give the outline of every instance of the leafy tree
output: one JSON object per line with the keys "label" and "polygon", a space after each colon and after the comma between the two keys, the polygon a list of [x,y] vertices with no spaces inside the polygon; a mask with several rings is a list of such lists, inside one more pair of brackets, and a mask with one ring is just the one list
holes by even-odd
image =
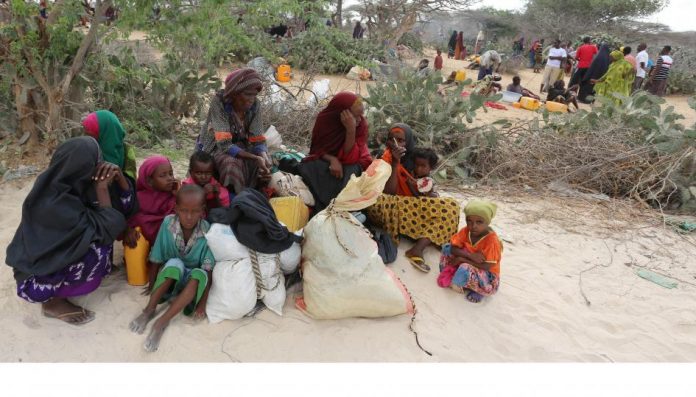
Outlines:
{"label": "leafy tree", "polygon": [[540,33],[554,37],[573,37],[585,31],[601,29],[605,31],[634,19],[638,19],[658,12],[667,4],[668,0],[528,0],[525,14],[527,23],[535,27]]}

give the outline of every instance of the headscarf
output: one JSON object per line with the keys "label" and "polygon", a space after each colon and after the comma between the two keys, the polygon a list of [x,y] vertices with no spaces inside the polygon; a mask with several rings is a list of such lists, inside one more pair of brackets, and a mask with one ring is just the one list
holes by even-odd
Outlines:
{"label": "headscarf", "polygon": [[489,224],[495,216],[497,211],[497,205],[489,201],[479,200],[472,200],[467,203],[464,209],[465,216],[479,216],[485,220]]}
{"label": "headscarf", "polygon": [[80,260],[87,252],[91,244],[107,245],[112,243],[126,227],[124,216],[115,208],[102,208],[95,202],[96,196],[91,177],[101,156],[97,141],[91,137],[84,136],[67,140],[56,149],[46,170],[37,178],[31,191],[26,198],[23,205],[21,222],[7,250],[6,263],[14,269],[16,280],[23,280],[32,275],[42,276],[51,274]]}
{"label": "headscarf", "polygon": [[[405,136],[406,144],[406,153],[401,159],[398,169],[396,170],[398,177],[397,192],[395,193],[399,196],[413,196],[415,192],[412,191],[408,183],[408,179],[413,179],[412,173],[415,166],[414,152],[415,148],[415,140],[412,129],[410,126],[404,123],[396,123],[390,128],[390,132],[397,130],[403,131]],[[386,149],[384,153],[380,158],[391,165],[392,157],[391,149]]]}
{"label": "headscarf", "polygon": [[[312,133],[312,137],[309,155],[302,161],[311,161],[319,159],[326,154],[338,156],[342,149],[345,139],[346,132],[340,118],[341,112],[350,108],[354,103],[360,99],[356,94],[344,91],[337,94],[322,111],[318,115]],[[356,128],[355,144],[362,150],[362,145],[366,147],[368,131],[368,123],[364,116],[361,117]],[[371,161],[371,158],[363,167],[365,170]],[[359,159],[362,166],[363,160]],[[353,163],[358,162],[357,159]]]}
{"label": "headscarf", "polygon": [[610,53],[608,44],[602,44],[599,51],[593,60],[584,76],[582,82],[588,82],[592,79],[600,79],[607,71],[609,67],[610,63]]}
{"label": "headscarf", "polygon": [[258,73],[252,68],[243,68],[231,72],[226,78],[223,93],[224,98],[229,101],[234,96],[242,92],[248,88],[254,88],[259,92],[262,90],[263,86],[262,80]]}
{"label": "headscarf", "polygon": [[453,31],[448,43],[448,47],[453,49],[456,45],[458,32],[456,30],[454,31]]}
{"label": "headscarf", "polygon": [[97,140],[101,149],[104,161],[114,164],[123,169],[125,164],[125,151],[124,146],[125,130],[115,114],[107,110],[100,110],[89,114],[82,124],[88,134]]}
{"label": "headscarf", "polygon": [[621,100],[613,96],[613,92],[626,96],[630,96],[635,74],[633,70],[633,66],[625,59],[623,52],[619,51],[612,51],[610,57],[614,60],[610,65],[605,75],[600,79],[603,80],[595,85],[595,90],[597,94],[612,99],[615,103],[620,104]]}
{"label": "headscarf", "polygon": [[164,217],[168,215],[173,214],[176,202],[176,196],[170,192],[163,192],[155,190],[148,181],[159,165],[171,163],[168,158],[160,155],[156,155],[148,158],[142,163],[139,169],[138,177],[136,187],[140,209],[138,213],[129,219],[128,224],[132,227],[139,226],[146,239],[152,244],[154,242]]}

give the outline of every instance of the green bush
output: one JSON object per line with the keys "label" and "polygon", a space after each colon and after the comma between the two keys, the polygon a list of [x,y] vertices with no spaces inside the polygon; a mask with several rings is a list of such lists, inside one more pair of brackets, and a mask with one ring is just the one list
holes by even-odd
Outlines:
{"label": "green bush", "polygon": [[355,65],[367,66],[374,59],[385,59],[385,51],[381,46],[366,40],[354,40],[351,35],[341,30],[324,26],[318,26],[295,36],[293,40],[289,41],[289,53],[288,60],[296,68],[332,74],[341,74],[346,73]]}
{"label": "green bush", "polygon": [[407,32],[400,38],[397,44],[402,45],[408,46],[418,54],[422,54],[424,45],[420,37],[416,34],[412,32]]}
{"label": "green bush", "polygon": [[165,138],[171,138],[184,117],[192,117],[197,118],[204,103],[205,96],[220,85],[220,81],[215,77],[207,73],[199,76],[197,68],[186,64],[171,55],[166,55],[161,65],[138,65],[131,49],[125,49],[118,57],[114,55],[95,57],[86,70],[85,79],[89,79],[91,100],[94,108],[102,108],[109,109],[119,116],[128,132],[129,141],[139,146],[150,146]]}

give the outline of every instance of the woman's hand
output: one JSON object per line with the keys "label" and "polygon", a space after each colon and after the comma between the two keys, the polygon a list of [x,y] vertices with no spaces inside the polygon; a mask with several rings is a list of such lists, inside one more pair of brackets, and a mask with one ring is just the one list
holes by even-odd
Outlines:
{"label": "woman's hand", "polygon": [[389,148],[392,155],[392,163],[396,164],[400,162],[401,158],[405,155],[406,151],[406,148],[397,145],[394,141],[394,140],[391,139],[387,141],[386,146]]}
{"label": "woman's hand", "polygon": [[355,117],[351,112],[350,110],[345,110],[341,112],[340,116],[341,122],[348,132],[349,131],[355,131],[357,125],[357,121]]}
{"label": "woman's hand", "polygon": [[261,156],[256,156],[256,160],[259,171],[259,173],[262,178],[270,175],[270,168],[269,168],[265,158]]}
{"label": "woman's hand", "polygon": [[120,174],[122,178],[122,174],[120,172],[120,168],[116,165],[108,162],[102,162],[97,164],[92,180],[97,184],[106,181],[107,185],[110,185],[113,180]]}
{"label": "woman's hand", "polygon": [[132,249],[136,247],[138,239],[140,238],[140,233],[134,228],[128,227],[124,235],[123,240],[123,244]]}
{"label": "woman's hand", "polygon": [[329,168],[331,175],[338,179],[342,179],[343,177],[343,167],[339,160],[337,158],[333,158],[330,162]]}
{"label": "woman's hand", "polygon": [[594,79],[590,79],[590,84],[595,84],[599,82],[600,82],[600,80]]}

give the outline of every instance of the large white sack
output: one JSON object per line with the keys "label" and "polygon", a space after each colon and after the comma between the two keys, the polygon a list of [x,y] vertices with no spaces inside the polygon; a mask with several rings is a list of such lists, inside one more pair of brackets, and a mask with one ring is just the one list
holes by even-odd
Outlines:
{"label": "large white sack", "polygon": [[213,223],[205,236],[209,247],[215,258],[216,262],[231,261],[247,258],[249,257],[249,252],[247,248],[238,241],[229,225]]}
{"label": "large white sack", "polygon": [[[301,261],[301,253],[302,255],[301,245],[298,243],[293,243],[290,248],[285,250],[280,253],[280,267],[284,275],[290,274],[296,271]],[[303,229],[301,229],[297,231],[294,233],[299,236],[303,236]]]}
{"label": "large white sack", "polygon": [[[255,254],[258,262],[261,278],[260,297],[265,305],[273,312],[281,316],[286,297],[285,280],[283,273],[280,267],[280,254],[265,254],[252,251],[250,253],[252,256],[251,260],[253,264]],[[254,287],[259,283],[256,279]]]}
{"label": "large white sack", "polygon": [[361,177],[352,177],[347,186],[329,207],[315,216],[304,229],[304,239],[302,247],[303,296],[296,301],[298,307],[314,318],[321,319],[336,319],[350,317],[384,317],[413,312],[413,304],[404,286],[389,269],[385,267],[378,253],[377,245],[368,232],[349,212],[363,209],[373,204],[381,193],[391,172],[391,166],[380,160],[376,160]]}
{"label": "large white sack", "polygon": [[233,320],[241,318],[253,309],[257,301],[256,283],[252,268],[251,262],[249,258],[232,261],[226,261],[218,262],[213,270],[213,281],[209,293],[206,309],[206,313],[210,323],[216,323],[226,320]]}

